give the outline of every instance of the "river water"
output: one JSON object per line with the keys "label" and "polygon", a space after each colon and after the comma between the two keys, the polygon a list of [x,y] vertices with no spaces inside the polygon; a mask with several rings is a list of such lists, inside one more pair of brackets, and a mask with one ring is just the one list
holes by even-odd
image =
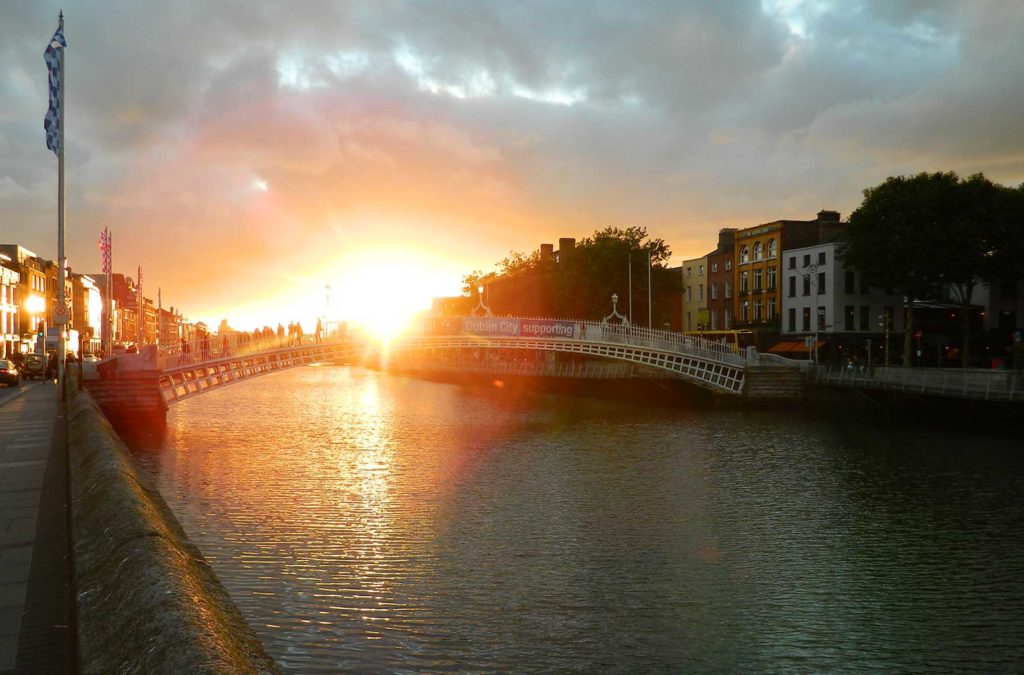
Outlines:
{"label": "river water", "polygon": [[345,367],[305,367],[238,384],[173,406],[166,437],[137,456],[281,668],[293,672],[544,671],[627,672],[790,671],[1006,672],[1024,669],[1024,456],[1018,440],[894,428],[865,419],[833,424],[781,413],[708,410],[438,384]]}

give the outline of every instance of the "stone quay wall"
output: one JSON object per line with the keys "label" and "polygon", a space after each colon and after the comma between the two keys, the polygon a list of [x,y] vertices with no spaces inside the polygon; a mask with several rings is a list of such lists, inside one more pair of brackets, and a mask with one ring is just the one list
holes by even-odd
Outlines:
{"label": "stone quay wall", "polygon": [[79,663],[82,673],[278,673],[278,669],[201,554],[191,542],[160,495],[140,473],[128,451],[88,392],[69,391],[67,405],[72,541],[76,585]]}

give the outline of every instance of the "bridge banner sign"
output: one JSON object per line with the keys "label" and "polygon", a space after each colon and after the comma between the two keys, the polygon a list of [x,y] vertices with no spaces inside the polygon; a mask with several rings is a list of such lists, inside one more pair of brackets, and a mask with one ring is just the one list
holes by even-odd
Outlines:
{"label": "bridge banner sign", "polygon": [[486,317],[463,317],[462,322],[462,333],[466,335],[503,337],[514,337],[519,336],[520,320],[512,318]]}
{"label": "bridge banner sign", "polygon": [[525,319],[520,319],[520,337],[557,338],[571,338],[575,337],[576,322],[563,320]]}
{"label": "bridge banner sign", "polygon": [[421,323],[421,331],[427,335],[460,335],[462,327],[460,318],[454,317],[425,317]]}

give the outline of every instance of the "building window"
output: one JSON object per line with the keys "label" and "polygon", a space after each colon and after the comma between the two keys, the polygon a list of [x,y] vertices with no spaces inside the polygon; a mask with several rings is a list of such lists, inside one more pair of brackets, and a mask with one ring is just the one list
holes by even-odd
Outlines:
{"label": "building window", "polygon": [[787,330],[790,332],[796,332],[796,312],[795,308],[788,308],[787,313]]}
{"label": "building window", "polygon": [[755,269],[753,278],[754,282],[754,290],[759,291],[763,289],[763,269]]}
{"label": "building window", "polygon": [[811,315],[809,306],[802,308],[802,326],[801,330],[805,332],[810,331],[810,315]]}
{"label": "building window", "polygon": [[860,322],[860,330],[866,331],[870,330],[870,315],[869,306],[859,306]]}
{"label": "building window", "polygon": [[705,272],[705,268],[703,264],[702,264],[698,266],[698,275],[700,276],[704,276]]}
{"label": "building window", "polygon": [[823,295],[825,291],[826,284],[825,273],[823,272],[818,272],[817,276],[816,287],[816,295]]}
{"label": "building window", "polygon": [[767,288],[770,290],[775,290],[777,287],[777,268],[773,266],[768,268],[767,273]]}
{"label": "building window", "polygon": [[732,270],[732,261],[728,259],[725,263],[725,271],[727,271],[727,272]]}
{"label": "building window", "polygon": [[776,298],[769,298],[767,305],[767,317],[770,321],[776,317]]}
{"label": "building window", "polygon": [[808,296],[811,294],[810,283],[810,274],[806,274],[802,276],[803,283],[802,286],[802,296]]}
{"label": "building window", "polygon": [[749,271],[744,271],[740,273],[740,292],[747,292],[749,289]]}
{"label": "building window", "polygon": [[855,312],[854,306],[844,306],[844,330],[849,331],[853,331],[855,328],[854,324]]}
{"label": "building window", "polygon": [[791,256],[788,260],[788,269],[796,269],[796,258],[795,256]]}
{"label": "building window", "polygon": [[710,293],[710,297],[713,301],[718,299],[718,282],[712,282],[709,289]]}
{"label": "building window", "polygon": [[728,330],[732,329],[732,317],[731,308],[725,308],[723,314],[723,329]]}
{"label": "building window", "polygon": [[713,273],[717,273],[718,271],[718,266],[717,262],[713,262],[715,263],[711,263],[711,272]]}
{"label": "building window", "polygon": [[686,312],[685,321],[686,325],[685,330],[688,331],[692,331],[692,325],[691,312]]}
{"label": "building window", "polygon": [[788,279],[788,297],[796,297],[796,277],[790,276]]}
{"label": "building window", "polygon": [[768,243],[768,258],[773,259],[777,257],[777,243],[775,239],[770,239]]}
{"label": "building window", "polygon": [[855,273],[851,270],[847,270],[845,273],[844,286],[844,290],[846,294],[855,294]]}
{"label": "building window", "polygon": [[753,308],[753,318],[758,321],[762,319],[762,306],[761,302],[755,302]]}
{"label": "building window", "polygon": [[763,259],[763,244],[760,242],[756,242],[753,247],[753,257],[754,261],[759,261]]}
{"label": "building window", "polygon": [[728,280],[724,282],[724,299],[732,299],[732,282]]}
{"label": "building window", "polygon": [[717,330],[717,314],[716,310],[710,310],[709,314],[710,326],[711,331]]}
{"label": "building window", "polygon": [[749,248],[745,245],[740,248],[739,256],[741,265],[749,262]]}
{"label": "building window", "polygon": [[818,253],[818,265],[825,265],[826,263],[826,251],[822,251]]}
{"label": "building window", "polygon": [[702,283],[698,285],[698,300],[699,302],[704,300],[704,286]]}
{"label": "building window", "polygon": [[692,276],[692,267],[687,267],[686,270],[686,276],[687,278],[691,278]]}
{"label": "building window", "polygon": [[692,302],[692,286],[687,285],[689,286],[686,286],[686,302]]}
{"label": "building window", "polygon": [[741,311],[740,322],[748,322],[748,308],[749,306],[747,302],[743,302],[741,305]]}

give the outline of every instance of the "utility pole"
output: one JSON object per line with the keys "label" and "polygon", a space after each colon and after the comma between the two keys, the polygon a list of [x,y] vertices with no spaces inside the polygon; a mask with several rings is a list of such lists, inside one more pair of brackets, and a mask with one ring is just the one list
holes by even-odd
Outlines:
{"label": "utility pole", "polygon": [[651,250],[649,245],[648,247],[647,255],[648,259],[648,327],[649,329],[653,328],[652,323],[652,271]]}

